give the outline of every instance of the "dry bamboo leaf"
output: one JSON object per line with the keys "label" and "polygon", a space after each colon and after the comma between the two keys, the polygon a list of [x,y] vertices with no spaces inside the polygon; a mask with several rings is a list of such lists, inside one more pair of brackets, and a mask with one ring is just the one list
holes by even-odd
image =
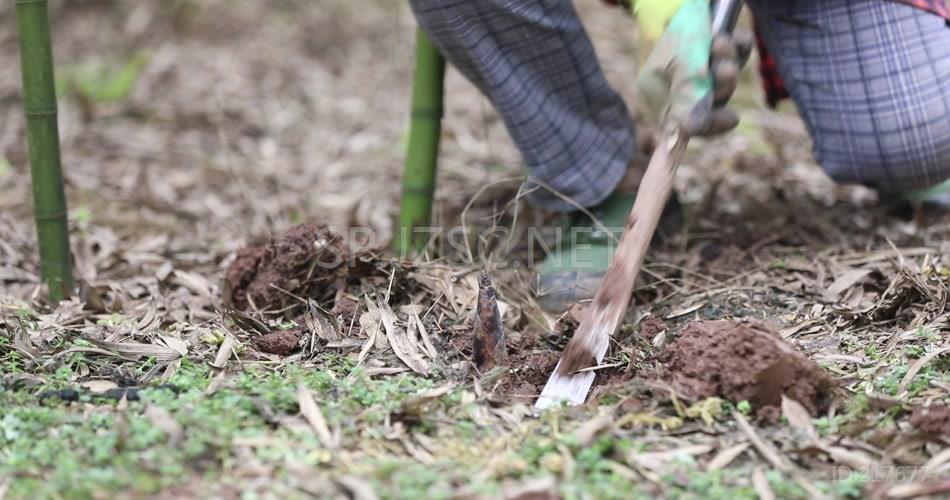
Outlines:
{"label": "dry bamboo leaf", "polygon": [[85,338],[85,340],[101,348],[123,355],[136,357],[147,356],[153,357],[157,360],[162,361],[169,361],[178,359],[182,356],[181,352],[168,346],[156,344],[146,344],[130,342],[111,342],[90,338]]}
{"label": "dry bamboo leaf", "polygon": [[418,352],[425,354],[425,346],[423,345],[416,332],[417,328],[416,323],[412,317],[408,317],[406,322],[405,335],[407,340],[413,347]]}
{"label": "dry bamboo leaf", "polygon": [[417,461],[425,465],[433,465],[436,461],[435,457],[427,451],[415,445],[408,436],[400,436],[399,440],[405,450],[406,450],[407,454]]}
{"label": "dry bamboo leaf", "polygon": [[167,383],[175,374],[180,367],[181,363],[181,357],[172,361],[166,366],[160,379],[162,383]]}
{"label": "dry bamboo leaf", "polygon": [[236,343],[232,336],[226,333],[214,360],[210,365],[221,370],[224,368],[233,351],[233,348]]}
{"label": "dry bamboo leaf", "polygon": [[669,450],[652,452],[640,452],[632,451],[628,457],[628,462],[659,472],[664,470],[667,463],[677,458],[685,455],[694,457],[708,453],[715,449],[712,445],[699,444],[686,446]]}
{"label": "dry bamboo leaf", "polygon": [[838,446],[832,446],[822,446],[821,449],[829,455],[834,461],[847,466],[856,471],[865,471],[874,466],[877,462],[865,453],[855,450],[850,450],[846,448]]}
{"label": "dry bamboo leaf", "polygon": [[207,299],[214,301],[216,300],[216,296],[215,292],[217,288],[209,279],[199,274],[178,269],[173,272],[174,281],[191,291]]}
{"label": "dry bamboo leaf", "polygon": [[365,368],[363,373],[368,377],[378,376],[383,375],[391,375],[405,372],[410,371],[407,367],[371,367],[369,368]]}
{"label": "dry bamboo leaf", "polygon": [[141,316],[136,322],[136,329],[141,331],[152,325],[152,323],[158,319],[158,308],[154,300],[150,300]]}
{"label": "dry bamboo leaf", "polygon": [[304,315],[304,320],[313,335],[327,341],[337,341],[343,339],[335,322],[330,319],[320,311],[316,304],[312,299],[308,299],[308,314]]}
{"label": "dry bamboo leaf", "polygon": [[711,460],[707,463],[706,470],[711,471],[721,469],[727,466],[736,458],[749,448],[751,444],[744,442],[729,447],[722,450]]}
{"label": "dry bamboo leaf", "polygon": [[806,444],[816,443],[819,436],[817,431],[812,423],[811,417],[807,410],[798,402],[792,399],[787,397],[783,393],[781,402],[782,414],[786,417],[793,428],[806,440]]}
{"label": "dry bamboo leaf", "polygon": [[417,373],[425,375],[428,371],[428,367],[420,352],[415,347],[415,346],[408,338],[405,331],[397,328],[395,324],[396,316],[387,304],[380,304],[379,309],[381,316],[381,320],[389,343],[397,357],[401,360],[411,369]]}
{"label": "dry bamboo leaf", "polygon": [[852,269],[837,278],[828,288],[823,295],[828,302],[836,302],[840,299],[842,294],[862,280],[871,273],[871,269],[864,268],[860,269]]}
{"label": "dry bamboo leaf", "polygon": [[143,414],[155,428],[160,429],[166,436],[169,443],[177,443],[181,438],[183,434],[183,428],[168,411],[160,406],[152,405],[148,405],[144,410]]}
{"label": "dry bamboo leaf", "polygon": [[204,391],[204,395],[211,395],[215,393],[221,386],[224,382],[226,377],[227,372],[224,370],[216,370],[217,372],[212,378]]}
{"label": "dry bamboo leaf", "polygon": [[93,393],[103,393],[109,390],[118,388],[118,384],[113,381],[109,380],[89,380],[78,384]]}
{"label": "dry bamboo leaf", "polygon": [[758,466],[753,469],[752,478],[752,484],[760,500],[775,500],[776,497],[774,492],[770,486],[763,467],[762,466]]}
{"label": "dry bamboo leaf", "polygon": [[702,301],[698,303],[671,313],[664,317],[664,319],[672,319],[690,314],[691,313],[697,311],[706,305],[706,301]]}
{"label": "dry bamboo leaf", "polygon": [[365,342],[361,348],[359,353],[357,357],[357,365],[362,365],[375,343],[376,336],[378,335],[378,329],[372,332],[370,336]]}
{"label": "dry bamboo leaf", "polygon": [[346,489],[351,495],[353,500],[378,500],[378,497],[370,483],[362,478],[350,475],[345,475],[335,479],[337,483]]}
{"label": "dry bamboo leaf", "polygon": [[941,468],[945,468],[944,466],[950,463],[950,448],[946,448],[932,457],[926,463],[923,470],[924,474],[938,474]]}
{"label": "dry bamboo leaf", "polygon": [[577,440],[578,445],[583,448],[589,446],[599,434],[611,427],[615,420],[613,416],[606,413],[601,413],[580,425],[573,433]]}
{"label": "dry bamboo leaf", "polygon": [[409,317],[407,322],[415,322],[415,326],[422,341],[424,348],[424,352],[432,359],[436,359],[438,354],[424,325],[419,314],[423,310],[422,306],[413,304],[408,306],[404,306],[400,309]]}
{"label": "dry bamboo leaf", "polygon": [[188,349],[188,342],[176,337],[162,335],[159,337],[162,342],[171,349],[177,352],[182,356],[186,356]]}
{"label": "dry bamboo leaf", "polygon": [[775,448],[760,437],[745,417],[737,411],[733,411],[732,415],[739,427],[746,435],[755,448],[774,468],[784,472],[791,472],[791,467],[784,462]]}
{"label": "dry bamboo leaf", "polygon": [[504,484],[502,488],[502,495],[499,497],[509,500],[529,499],[538,500],[552,500],[562,498],[558,490],[558,485],[555,478],[549,476],[539,478],[527,479],[514,484]]}
{"label": "dry bamboo leaf", "polygon": [[460,276],[455,275],[455,270],[447,267],[435,266],[428,266],[410,275],[414,279],[438,296],[444,294],[456,315],[462,315],[465,310],[474,306],[478,291],[478,283],[476,277],[471,274]]}
{"label": "dry bamboo leaf", "polygon": [[330,430],[319,407],[314,400],[311,392],[302,383],[298,383],[298,402],[301,413],[310,425],[323,446],[328,449],[335,449],[336,447]]}
{"label": "dry bamboo leaf", "polygon": [[365,303],[367,308],[367,312],[361,315],[359,319],[361,330],[369,333],[370,336],[375,339],[373,346],[378,350],[385,350],[388,346],[388,342],[386,337],[383,333],[382,316],[382,312],[374,301],[367,295],[365,298]]}
{"label": "dry bamboo leaf", "polygon": [[950,479],[942,479],[932,481],[895,485],[886,491],[887,498],[915,498],[950,493]]}
{"label": "dry bamboo leaf", "polygon": [[950,350],[950,347],[945,347],[935,350],[916,360],[909,368],[899,385],[897,394],[901,395],[905,392],[907,387],[912,381],[919,371],[931,361],[949,350]]}

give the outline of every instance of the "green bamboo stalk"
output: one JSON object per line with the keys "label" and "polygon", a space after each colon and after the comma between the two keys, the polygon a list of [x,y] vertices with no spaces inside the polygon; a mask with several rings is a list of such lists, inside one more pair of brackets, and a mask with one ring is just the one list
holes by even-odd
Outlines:
{"label": "green bamboo stalk", "polygon": [[49,17],[47,0],[15,0],[15,6],[21,52],[21,65],[24,105],[30,156],[35,219],[40,253],[42,281],[47,284],[50,300],[57,301],[67,297],[72,293],[73,283],[69,245],[67,213],[60,158],[57,112]]}
{"label": "green bamboo stalk", "polygon": [[401,255],[422,249],[430,235],[425,232],[417,232],[416,228],[428,226],[430,222],[441,131],[441,126],[445,61],[422,30],[418,28],[416,38],[416,55],[408,149],[402,183],[402,197],[400,213],[399,234],[395,239],[397,252]]}

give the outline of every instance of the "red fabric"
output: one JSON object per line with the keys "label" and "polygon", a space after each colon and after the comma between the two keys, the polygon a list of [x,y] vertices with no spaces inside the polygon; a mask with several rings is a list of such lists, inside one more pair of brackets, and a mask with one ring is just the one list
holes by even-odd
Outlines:
{"label": "red fabric", "polygon": [[756,35],[756,44],[759,55],[759,70],[767,104],[772,108],[776,107],[779,101],[789,96],[784,83],[776,65],[774,58],[769,52],[761,36],[757,30]]}
{"label": "red fabric", "polygon": [[[774,108],[781,100],[789,97],[788,93],[774,60],[773,56],[769,53],[761,37],[756,32],[756,44],[760,56],[759,69],[767,103]],[[948,0],[888,0],[894,2],[906,4],[916,8],[922,9],[942,17],[947,21],[948,27],[950,27],[950,7],[948,7]],[[631,0],[601,0],[606,4],[613,6],[620,6],[629,7]]]}
{"label": "red fabric", "polygon": [[947,4],[947,0],[891,0],[900,3],[907,4],[936,14],[948,20],[950,24],[950,9]]}
{"label": "red fabric", "polygon": [[[776,65],[774,58],[769,52],[762,38],[757,31],[756,36],[757,49],[760,57],[759,70],[767,104],[773,108],[782,100],[789,97],[787,90]],[[944,18],[950,27],[950,9],[947,5],[947,0],[888,0],[905,4],[931,12]]]}

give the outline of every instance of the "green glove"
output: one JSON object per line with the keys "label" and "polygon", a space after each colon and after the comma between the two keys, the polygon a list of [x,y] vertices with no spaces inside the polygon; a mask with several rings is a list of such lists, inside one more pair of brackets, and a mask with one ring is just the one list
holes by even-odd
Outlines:
{"label": "green glove", "polygon": [[738,124],[738,115],[723,106],[735,91],[740,67],[751,48],[752,38],[746,33],[740,33],[735,36],[724,34],[714,36],[711,30],[711,17],[709,0],[684,0],[669,20],[656,46],[642,69],[638,83],[640,98],[657,124],[677,126],[687,135],[713,135],[730,130]]}

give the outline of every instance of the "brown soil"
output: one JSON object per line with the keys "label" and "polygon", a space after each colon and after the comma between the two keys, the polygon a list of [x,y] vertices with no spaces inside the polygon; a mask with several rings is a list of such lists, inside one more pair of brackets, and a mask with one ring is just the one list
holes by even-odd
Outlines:
{"label": "brown soil", "polygon": [[295,328],[295,329],[279,331],[267,334],[254,338],[253,341],[256,346],[261,352],[285,356],[291,354],[300,348],[304,335],[304,328]]}
{"label": "brown soil", "polygon": [[240,250],[225,274],[225,300],[238,309],[247,309],[251,302],[259,309],[277,309],[290,297],[279,289],[292,293],[321,297],[340,289],[350,251],[340,236],[330,231],[327,225],[301,224],[291,228],[279,236],[262,245],[246,247]]}
{"label": "brown soil", "polygon": [[572,335],[582,321],[586,305],[577,303],[573,305],[557,319],[555,326],[555,331],[565,336]]}
{"label": "brown soil", "polygon": [[651,314],[642,319],[640,325],[640,338],[644,339],[647,341],[651,341],[660,333],[668,328],[665,322],[660,317]]}
{"label": "brown soil", "polygon": [[337,294],[337,295],[330,313],[339,318],[344,323],[349,324],[355,315],[359,314],[359,302],[350,296],[346,294],[341,289]]}
{"label": "brown soil", "polygon": [[940,435],[950,435],[950,407],[943,404],[934,404],[927,407],[917,407],[911,415],[910,422],[915,428],[924,433]]}
{"label": "brown soil", "polygon": [[783,394],[799,402],[813,415],[825,410],[830,402],[834,385],[832,380],[824,370],[790,346],[775,333],[761,326],[727,321],[703,321],[687,324],[676,340],[657,357],[662,364],[661,372],[664,379],[670,381],[674,388],[687,398],[696,399],[718,396],[736,402],[748,400],[761,418],[772,420],[777,415]]}
{"label": "brown soil", "polygon": [[[496,387],[493,382],[487,389],[495,388],[495,393],[499,396],[524,401],[537,397],[560,358],[560,352],[547,346],[542,339],[542,335],[535,329],[529,327],[520,332],[505,332],[507,337],[506,344],[508,372],[500,378],[500,382]],[[450,357],[460,357],[472,359],[474,334],[473,328],[469,325],[463,327],[447,340],[445,348]]]}
{"label": "brown soil", "polygon": [[530,350],[514,352],[509,355],[510,366],[513,368],[502,382],[499,392],[506,397],[519,400],[536,398],[540,393],[560,358],[560,353],[552,350]]}

